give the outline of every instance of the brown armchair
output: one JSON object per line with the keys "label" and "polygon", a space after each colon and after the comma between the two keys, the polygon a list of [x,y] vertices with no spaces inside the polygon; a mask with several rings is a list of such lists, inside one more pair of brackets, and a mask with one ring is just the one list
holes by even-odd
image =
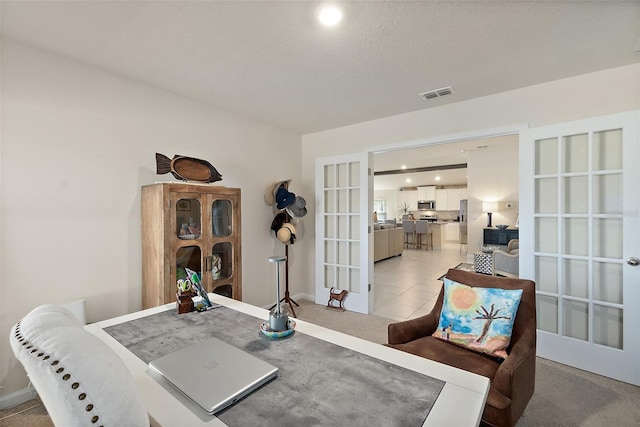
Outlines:
{"label": "brown armchair", "polygon": [[491,385],[482,417],[482,424],[499,427],[515,425],[525,409],[534,391],[536,354],[536,322],[535,283],[529,280],[498,277],[451,269],[445,274],[450,279],[470,286],[509,289],[524,289],[514,323],[510,345],[507,350],[509,356],[504,360],[470,350],[431,336],[437,328],[444,297],[443,287],[432,311],[427,315],[410,320],[388,325],[388,346],[490,378]]}

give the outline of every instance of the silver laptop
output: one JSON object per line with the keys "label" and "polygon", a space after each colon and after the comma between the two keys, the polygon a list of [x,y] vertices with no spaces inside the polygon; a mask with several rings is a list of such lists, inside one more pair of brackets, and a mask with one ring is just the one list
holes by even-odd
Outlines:
{"label": "silver laptop", "polygon": [[149,363],[150,368],[159,374],[190,399],[210,414],[214,414],[231,405],[278,376],[278,368],[244,351],[216,338],[211,338],[179,350],[154,360]]}

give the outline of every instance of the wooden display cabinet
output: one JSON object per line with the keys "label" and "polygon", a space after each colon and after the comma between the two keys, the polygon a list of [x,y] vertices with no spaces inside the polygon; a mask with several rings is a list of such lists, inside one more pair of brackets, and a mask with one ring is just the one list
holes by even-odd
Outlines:
{"label": "wooden display cabinet", "polygon": [[141,195],[142,211],[142,270],[143,274],[142,295],[143,309],[176,301],[177,280],[186,277],[186,267],[200,274],[203,286],[206,290],[236,299],[242,300],[241,269],[241,194],[240,189],[205,184],[185,183],[160,183],[142,187]]}

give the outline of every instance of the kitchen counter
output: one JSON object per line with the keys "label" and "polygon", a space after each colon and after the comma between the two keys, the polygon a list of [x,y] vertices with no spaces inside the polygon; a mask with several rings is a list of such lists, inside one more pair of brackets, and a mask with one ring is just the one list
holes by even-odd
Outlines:
{"label": "kitchen counter", "polygon": [[447,222],[436,221],[438,222],[429,222],[428,229],[432,232],[433,246],[433,250],[437,250],[441,249],[444,244],[445,240],[445,231],[444,227],[446,226]]}
{"label": "kitchen counter", "polygon": [[375,230],[373,235],[374,241],[374,262],[395,256],[402,255],[404,244],[404,234],[402,228],[393,227],[389,227]]}

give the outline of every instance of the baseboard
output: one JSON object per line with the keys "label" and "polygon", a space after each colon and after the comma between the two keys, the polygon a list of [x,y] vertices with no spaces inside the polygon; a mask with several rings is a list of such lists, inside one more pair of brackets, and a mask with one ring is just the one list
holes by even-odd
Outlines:
{"label": "baseboard", "polygon": [[37,393],[33,387],[29,386],[28,387],[6,395],[0,396],[0,410],[11,408],[33,399],[37,397]]}
{"label": "baseboard", "polygon": [[313,302],[315,302],[315,296],[310,294],[300,293],[290,297],[294,300],[300,299],[304,299]]}

